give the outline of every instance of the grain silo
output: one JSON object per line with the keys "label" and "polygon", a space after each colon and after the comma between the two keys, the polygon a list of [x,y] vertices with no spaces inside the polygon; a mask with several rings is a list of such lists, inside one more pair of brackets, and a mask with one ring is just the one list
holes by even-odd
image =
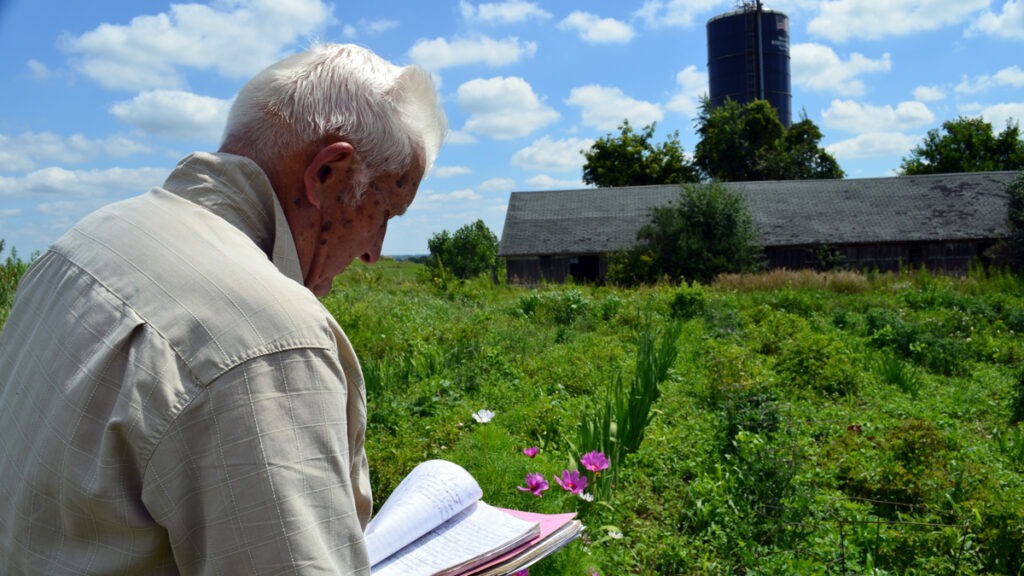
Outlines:
{"label": "grain silo", "polygon": [[712,106],[721,105],[728,98],[744,104],[757,99],[766,100],[777,110],[779,118],[786,127],[792,125],[788,18],[784,13],[764,8],[759,0],[752,2],[743,1],[738,9],[712,18],[707,23],[709,95]]}

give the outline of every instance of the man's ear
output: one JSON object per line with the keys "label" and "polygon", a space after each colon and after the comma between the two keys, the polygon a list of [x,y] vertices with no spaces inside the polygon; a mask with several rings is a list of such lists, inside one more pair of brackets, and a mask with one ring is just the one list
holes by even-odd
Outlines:
{"label": "man's ear", "polygon": [[305,199],[313,206],[319,208],[326,193],[343,188],[351,178],[354,159],[354,148],[349,142],[335,142],[320,149],[306,168],[304,174],[304,187]]}

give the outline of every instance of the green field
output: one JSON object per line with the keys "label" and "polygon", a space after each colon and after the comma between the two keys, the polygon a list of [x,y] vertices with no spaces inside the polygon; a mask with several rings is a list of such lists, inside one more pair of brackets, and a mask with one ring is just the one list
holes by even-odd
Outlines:
{"label": "green field", "polygon": [[[724,277],[707,286],[662,286],[634,289],[582,286],[507,287],[486,281],[430,281],[419,265],[385,260],[375,267],[354,266],[323,301],[347,332],[362,360],[369,402],[368,451],[378,503],[421,460],[441,457],[463,465],[480,480],[485,500],[495,505],[545,512],[576,510],[587,527],[585,538],[530,569],[531,575],[657,574],[1021,574],[1024,561],[1024,427],[1024,280],[1007,274],[974,271],[964,279],[909,272],[898,275],[787,273]],[[669,340],[676,354],[666,378],[658,385],[638,449],[612,458],[611,467],[587,487],[595,499],[590,503],[559,488],[553,477],[577,466],[585,446],[581,429],[624,428],[609,398],[630,401],[644,342]],[[551,484],[541,498],[519,490],[528,472],[542,472]],[[489,423],[476,423],[472,414],[483,408],[496,413]],[[530,445],[541,449],[532,460],[521,452]]]}

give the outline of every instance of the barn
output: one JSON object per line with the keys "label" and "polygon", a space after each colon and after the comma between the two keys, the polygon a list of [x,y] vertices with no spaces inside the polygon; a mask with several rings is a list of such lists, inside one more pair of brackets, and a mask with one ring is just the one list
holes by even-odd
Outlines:
{"label": "barn", "polygon": [[[793,269],[817,267],[822,247],[842,256],[848,268],[888,271],[911,265],[949,273],[964,273],[973,259],[985,260],[987,250],[1007,234],[1007,185],[1020,173],[1009,171],[876,178],[725,183],[726,187],[743,196],[758,228],[768,267]],[[607,256],[635,245],[637,231],[650,221],[650,209],[679,200],[680,191],[678,184],[511,193],[498,254],[505,258],[509,283],[564,282],[569,276],[578,281],[603,282],[607,271]]]}

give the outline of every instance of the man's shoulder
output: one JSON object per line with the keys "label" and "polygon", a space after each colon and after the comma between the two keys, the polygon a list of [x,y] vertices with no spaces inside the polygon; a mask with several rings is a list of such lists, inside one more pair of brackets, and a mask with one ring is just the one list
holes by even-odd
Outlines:
{"label": "man's shoulder", "polygon": [[69,259],[163,335],[201,383],[207,382],[233,366],[257,356],[295,348],[333,348],[336,344],[324,309],[308,289],[284,275],[250,239],[225,220],[196,204],[157,189],[146,195],[115,204],[83,221],[52,248]]}

